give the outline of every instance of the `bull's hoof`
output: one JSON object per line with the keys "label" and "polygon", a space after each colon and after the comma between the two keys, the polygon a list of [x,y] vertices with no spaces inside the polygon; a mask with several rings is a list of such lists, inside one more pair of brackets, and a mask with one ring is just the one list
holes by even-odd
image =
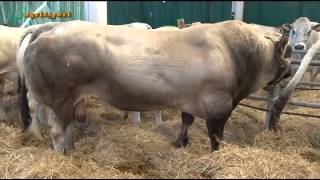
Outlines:
{"label": "bull's hoof", "polygon": [[177,148],[181,148],[184,147],[185,148],[188,144],[189,143],[188,138],[184,138],[186,139],[180,140],[179,139],[174,142],[173,145],[173,146]]}
{"label": "bull's hoof", "polygon": [[219,151],[219,145],[215,145],[217,146],[212,146],[211,148],[211,152]]}
{"label": "bull's hoof", "polygon": [[81,130],[83,131],[89,127],[89,126],[88,122],[84,121],[86,122],[76,122],[76,126]]}
{"label": "bull's hoof", "polygon": [[272,130],[274,134],[279,134],[277,135],[282,136],[283,132],[283,131],[282,127],[278,124],[275,124],[272,128]]}
{"label": "bull's hoof", "polygon": [[68,153],[69,153],[75,150],[75,149],[74,145],[70,145],[66,146],[67,145],[63,146],[57,145],[53,145],[54,152],[55,151],[59,153],[61,153],[65,155]]}

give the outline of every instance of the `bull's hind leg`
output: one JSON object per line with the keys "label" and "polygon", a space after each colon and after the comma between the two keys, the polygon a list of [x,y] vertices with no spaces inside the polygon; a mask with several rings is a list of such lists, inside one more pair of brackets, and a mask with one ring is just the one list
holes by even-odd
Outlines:
{"label": "bull's hind leg", "polygon": [[182,121],[182,125],[181,130],[179,136],[174,145],[179,148],[182,147],[186,147],[188,143],[188,136],[187,131],[188,133],[188,128],[193,124],[194,120],[194,116],[188,113],[184,112],[183,111],[181,115]]}
{"label": "bull's hind leg", "polygon": [[139,127],[139,126],[141,123],[141,117],[140,112],[134,111],[133,113],[132,111],[133,118],[132,116],[134,127]]}
{"label": "bull's hind leg", "polygon": [[211,149],[212,151],[219,150],[220,139],[221,141],[223,137],[224,128],[225,124],[227,121],[232,111],[232,105],[229,106],[219,106],[218,108],[212,109],[212,111],[208,113],[206,121],[206,124],[208,131],[209,136],[211,144]]}
{"label": "bull's hind leg", "polygon": [[156,111],[154,112],[155,116],[155,122],[156,126],[158,126],[162,124],[163,124],[163,122],[161,116],[161,111]]}
{"label": "bull's hind leg", "polygon": [[39,118],[38,114],[42,107],[41,106],[35,99],[32,93],[29,91],[27,94],[29,109],[30,107],[30,112],[32,121],[30,126],[29,129],[29,130],[37,139],[42,140],[43,140],[43,138],[40,131],[39,122],[40,121]]}
{"label": "bull's hind leg", "polygon": [[[58,151],[62,151],[65,152],[66,150],[74,148],[73,136],[74,124],[72,116],[73,114],[72,108],[66,108],[68,109],[62,108],[57,109],[59,110],[50,110],[48,121],[48,123],[51,127],[51,136],[53,144],[54,150]],[[63,106],[66,107],[68,106]]]}

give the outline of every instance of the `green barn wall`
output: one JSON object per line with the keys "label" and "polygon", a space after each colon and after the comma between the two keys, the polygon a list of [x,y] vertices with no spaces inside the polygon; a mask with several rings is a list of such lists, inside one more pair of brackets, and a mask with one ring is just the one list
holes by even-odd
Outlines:
{"label": "green barn wall", "polygon": [[231,13],[232,1],[168,1],[162,2],[164,1],[108,1],[107,9],[108,17],[108,24],[124,24],[134,22],[142,22],[150,24],[154,28],[167,25],[177,25],[177,19],[184,18],[186,23],[197,22],[195,21],[206,22],[210,22],[212,23],[226,20],[231,19]]}
{"label": "green barn wall", "polygon": [[[166,25],[172,25],[176,26],[176,20],[180,18],[184,18],[187,24],[188,23],[199,21],[204,23],[207,22],[212,23],[232,19],[231,15],[232,1],[165,1],[165,4],[161,1],[108,1],[108,24],[124,24],[134,22],[144,22],[149,24],[155,28]],[[291,23],[296,19],[302,16],[306,16],[312,21],[320,22],[320,1],[245,1],[244,8],[243,21],[250,23],[254,23],[271,26],[278,26],[284,23],[291,22]]]}
{"label": "green barn wall", "polygon": [[311,21],[320,22],[320,1],[245,1],[243,19],[244,22],[253,23],[271,26],[279,26],[284,23],[291,23],[298,18],[302,16],[307,16]]}

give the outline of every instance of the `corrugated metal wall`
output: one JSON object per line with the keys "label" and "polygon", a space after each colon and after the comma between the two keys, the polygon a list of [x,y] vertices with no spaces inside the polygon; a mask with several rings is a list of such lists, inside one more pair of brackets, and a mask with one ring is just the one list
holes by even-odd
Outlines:
{"label": "corrugated metal wall", "polygon": [[108,1],[108,24],[124,24],[132,22],[144,22],[149,24],[155,28],[166,25],[172,25],[176,26],[177,24],[176,19],[184,18],[186,23],[197,22],[195,21],[206,22],[212,22],[210,23],[231,19],[231,11],[232,1],[117,1]]}
{"label": "corrugated metal wall", "polygon": [[245,1],[243,18],[244,22],[261,24],[271,26],[279,26],[284,23],[291,23],[298,18],[302,16],[307,16],[311,21],[320,22],[320,1]]}

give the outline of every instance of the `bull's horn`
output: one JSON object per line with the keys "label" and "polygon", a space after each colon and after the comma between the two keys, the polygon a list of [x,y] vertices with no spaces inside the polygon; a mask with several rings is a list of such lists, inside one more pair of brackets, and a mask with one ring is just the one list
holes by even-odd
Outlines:
{"label": "bull's horn", "polygon": [[312,59],[320,47],[320,38],[308,51],[306,55],[304,57],[301,62],[301,64],[298,69],[294,76],[281,93],[279,97],[274,101],[273,107],[271,111],[270,121],[271,127],[272,129],[276,130],[276,126],[281,113],[295,88],[302,78],[308,67]]}

